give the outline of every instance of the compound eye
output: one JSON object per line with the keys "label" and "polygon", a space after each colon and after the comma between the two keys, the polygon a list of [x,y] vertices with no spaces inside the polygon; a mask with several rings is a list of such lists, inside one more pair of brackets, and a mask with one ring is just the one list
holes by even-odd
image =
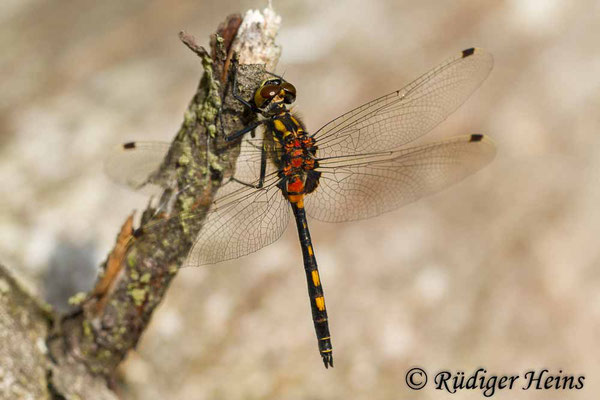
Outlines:
{"label": "compound eye", "polygon": [[266,85],[261,88],[260,93],[261,97],[264,99],[271,99],[275,96],[276,96],[279,91],[279,87],[276,85]]}
{"label": "compound eye", "polygon": [[259,88],[255,94],[255,103],[258,108],[261,108],[274,97],[279,93],[279,85],[270,84],[266,84]]}
{"label": "compound eye", "polygon": [[287,82],[285,82],[281,85],[281,89],[283,89],[285,93],[284,101],[286,104],[290,104],[294,102],[296,97],[296,88],[291,84]]}

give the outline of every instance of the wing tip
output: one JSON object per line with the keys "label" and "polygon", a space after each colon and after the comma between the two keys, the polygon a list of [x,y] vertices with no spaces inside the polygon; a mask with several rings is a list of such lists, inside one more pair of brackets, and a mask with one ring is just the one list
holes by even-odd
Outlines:
{"label": "wing tip", "polygon": [[472,134],[468,135],[468,142],[471,143],[479,143],[491,145],[493,147],[495,147],[495,143],[493,139],[489,136],[484,134],[480,134],[478,133],[476,134]]}
{"label": "wing tip", "polygon": [[475,145],[481,145],[487,148],[487,153],[491,154],[490,161],[495,157],[496,151],[496,145],[492,138],[484,134],[472,134],[468,136],[468,143],[472,143]]}
{"label": "wing tip", "polygon": [[128,143],[124,143],[122,146],[123,149],[126,150],[134,149],[136,147],[136,143],[134,142],[126,142]]}
{"label": "wing tip", "polygon": [[476,52],[478,51],[478,49],[473,47],[471,48],[469,48],[462,51],[462,58],[465,58],[472,55]]}
{"label": "wing tip", "polygon": [[484,136],[483,134],[471,134],[469,140],[469,142],[479,142],[483,140]]}

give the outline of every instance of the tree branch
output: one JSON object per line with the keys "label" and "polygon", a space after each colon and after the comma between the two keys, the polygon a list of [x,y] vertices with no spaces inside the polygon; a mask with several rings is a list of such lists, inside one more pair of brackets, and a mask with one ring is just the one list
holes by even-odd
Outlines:
{"label": "tree branch", "polygon": [[33,398],[44,398],[46,391],[46,356],[44,350],[49,321],[52,317],[48,309],[38,303],[23,289],[17,283],[4,267],[0,265],[0,384],[0,398],[13,399],[28,397]]}
{"label": "tree branch", "polygon": [[[155,309],[162,300],[172,280],[185,260],[203,223],[214,196],[224,178],[233,174],[240,144],[226,143],[222,132],[236,132],[257,118],[232,97],[230,87],[230,61],[234,51],[239,54],[240,66],[238,72],[239,91],[245,98],[251,98],[253,91],[264,78],[264,63],[271,69],[276,65],[280,52],[274,41],[281,20],[270,8],[262,12],[249,11],[243,19],[238,15],[229,16],[212,37],[210,53],[196,43],[194,37],[182,32],[179,39],[201,58],[203,75],[197,90],[184,114],[184,120],[161,167],[151,178],[152,183],[159,184],[165,189],[158,205],[171,205],[157,216],[166,220],[134,238],[132,216],[125,222],[94,289],[79,305],[78,311],[60,319],[48,341],[53,361],[49,376],[49,387],[64,397],[79,395],[68,383],[83,365],[95,375],[110,378],[127,353],[136,346]],[[157,206],[150,204],[142,215],[142,226],[156,217]],[[180,213],[191,217],[166,219]]]}

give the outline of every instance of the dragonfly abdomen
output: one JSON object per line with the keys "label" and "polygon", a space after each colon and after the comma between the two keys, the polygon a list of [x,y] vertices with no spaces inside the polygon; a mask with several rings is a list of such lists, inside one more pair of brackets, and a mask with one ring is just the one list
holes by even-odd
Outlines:
{"label": "dragonfly abdomen", "polygon": [[302,195],[299,195],[301,201],[291,202],[297,226],[303,257],[313,321],[318,342],[319,351],[322,357],[325,367],[333,367],[332,346],[328,323],[328,318],[325,303],[323,290],[318,270],[317,264],[307,223],[305,210],[303,206]]}
{"label": "dragonfly abdomen", "polygon": [[318,165],[315,159],[316,149],[314,139],[306,134],[302,123],[287,111],[273,118],[267,127],[271,132],[273,139],[282,146],[282,155],[280,161],[281,188],[284,196],[289,200],[295,216],[303,257],[313,321],[318,342],[319,351],[322,357],[325,367],[333,366],[332,347],[323,291],[308,227],[304,205],[304,194],[311,193],[317,187],[320,173],[314,170]]}

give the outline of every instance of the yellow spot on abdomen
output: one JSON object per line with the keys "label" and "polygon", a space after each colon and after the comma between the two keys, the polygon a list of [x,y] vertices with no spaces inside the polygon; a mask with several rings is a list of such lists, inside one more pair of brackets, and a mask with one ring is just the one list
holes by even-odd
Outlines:
{"label": "yellow spot on abdomen", "polygon": [[286,130],[286,128],[284,124],[279,120],[275,119],[274,122],[274,126],[277,131],[281,132],[285,132]]}
{"label": "yellow spot on abdomen", "polygon": [[[314,286],[318,287],[320,284],[320,280],[319,275],[317,270],[314,270],[310,273],[312,274],[312,278]],[[310,247],[309,248],[310,250]]]}
{"label": "yellow spot on abdomen", "polygon": [[322,296],[315,298],[315,304],[317,308],[319,311],[323,311],[325,310],[325,306],[324,297]]}
{"label": "yellow spot on abdomen", "polygon": [[[312,246],[309,245],[308,248],[308,252],[310,256],[313,256],[314,255],[313,251]],[[313,271],[316,272],[318,271]]]}
{"label": "yellow spot on abdomen", "polygon": [[288,197],[289,201],[296,204],[298,208],[303,208],[304,206],[303,199],[304,195],[302,194],[298,195],[289,195]]}

